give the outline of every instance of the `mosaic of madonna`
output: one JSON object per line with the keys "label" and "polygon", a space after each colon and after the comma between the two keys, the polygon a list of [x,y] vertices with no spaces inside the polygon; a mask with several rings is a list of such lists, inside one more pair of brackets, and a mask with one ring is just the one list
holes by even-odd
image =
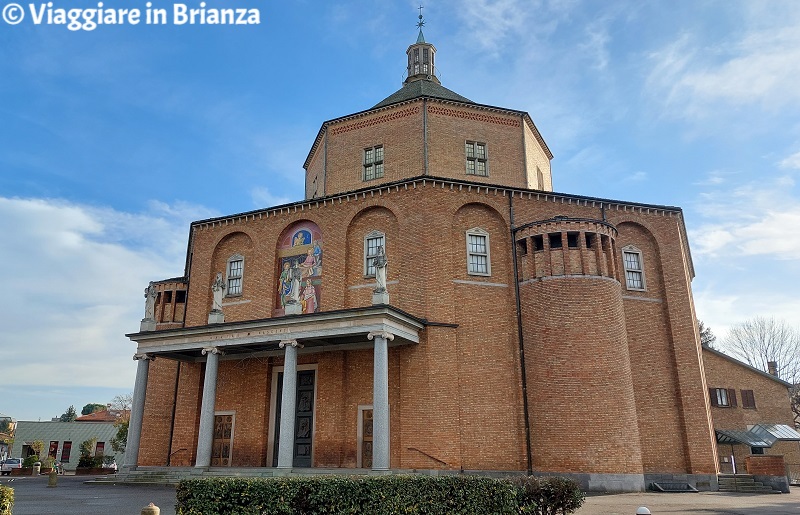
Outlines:
{"label": "mosaic of madonna", "polygon": [[299,289],[297,297],[302,307],[302,313],[314,313],[320,311],[322,283],[323,255],[323,243],[319,227],[312,222],[298,222],[283,233],[277,247],[277,259],[280,272],[277,283],[277,299],[275,315],[279,316],[285,314],[285,306],[294,296],[291,274],[292,269],[296,267],[300,273]]}

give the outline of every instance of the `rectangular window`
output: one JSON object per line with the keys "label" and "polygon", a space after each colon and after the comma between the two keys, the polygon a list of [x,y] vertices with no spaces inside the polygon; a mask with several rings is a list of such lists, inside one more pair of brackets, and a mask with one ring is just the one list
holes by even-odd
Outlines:
{"label": "rectangular window", "polygon": [[537,251],[541,251],[544,249],[543,236],[541,235],[537,235],[533,237],[534,246],[534,250]]}
{"label": "rectangular window", "polygon": [[374,263],[374,259],[378,254],[379,247],[385,247],[384,242],[384,235],[367,237],[365,243],[365,276],[375,276],[376,271]]}
{"label": "rectangular window", "polygon": [[178,290],[177,292],[176,290],[175,301],[177,303],[185,303],[186,301],[186,291],[184,290]]}
{"label": "rectangular window", "polygon": [[384,177],[384,151],[383,146],[376,146],[374,147],[364,149],[363,166],[363,180],[366,181],[372,180]]}
{"label": "rectangular window", "polygon": [[71,448],[72,442],[70,441],[65,441],[63,445],[62,451],[61,462],[64,463],[68,463],[70,458]]}
{"label": "rectangular window", "polygon": [[549,236],[549,244],[551,249],[562,248],[562,237],[561,233],[551,233],[547,236]]}
{"label": "rectangular window", "polygon": [[466,141],[465,143],[466,165],[466,173],[470,175],[488,176],[488,165],[486,145],[485,143]]}
{"label": "rectangular window", "polygon": [[625,251],[623,254],[624,263],[626,278],[626,284],[628,289],[640,290],[644,290],[644,283],[641,253],[634,251]]}
{"label": "rectangular window", "polygon": [[475,232],[467,232],[467,241],[468,273],[474,275],[490,275],[490,267],[488,237],[488,234],[479,234]]}
{"label": "rectangular window", "polygon": [[585,234],[586,248],[588,249],[592,249],[593,247],[594,239],[592,234],[591,233],[587,233]]}
{"label": "rectangular window", "polygon": [[756,407],[753,390],[741,390],[742,403],[742,407],[746,409],[755,409]]}
{"label": "rectangular window", "polygon": [[233,258],[228,263],[227,288],[226,295],[241,295],[242,293],[243,259]]}
{"label": "rectangular window", "polygon": [[568,243],[568,247],[571,248],[578,248],[578,244],[579,238],[580,233],[575,233],[569,232],[571,233],[567,233]]}
{"label": "rectangular window", "polygon": [[172,291],[165,291],[164,294],[164,303],[171,303],[172,301]]}
{"label": "rectangular window", "polygon": [[96,445],[95,452],[95,456],[100,456],[104,455],[104,442],[97,442]]}
{"label": "rectangular window", "polygon": [[59,443],[58,441],[50,441],[50,444],[48,452],[48,457],[55,459],[57,455]]}
{"label": "rectangular window", "polygon": [[737,407],[735,389],[717,388],[709,388],[709,394],[711,405],[714,407]]}

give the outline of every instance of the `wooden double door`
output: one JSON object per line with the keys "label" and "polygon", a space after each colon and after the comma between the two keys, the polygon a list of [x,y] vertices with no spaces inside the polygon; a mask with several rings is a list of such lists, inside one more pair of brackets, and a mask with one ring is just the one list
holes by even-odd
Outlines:
{"label": "wooden double door", "polygon": [[[295,430],[293,450],[293,467],[306,468],[312,467],[314,408],[315,370],[297,371],[296,389]],[[280,438],[280,427],[282,396],[283,372],[279,372],[277,380],[274,445],[273,460],[272,466],[276,467],[278,463],[278,450]]]}

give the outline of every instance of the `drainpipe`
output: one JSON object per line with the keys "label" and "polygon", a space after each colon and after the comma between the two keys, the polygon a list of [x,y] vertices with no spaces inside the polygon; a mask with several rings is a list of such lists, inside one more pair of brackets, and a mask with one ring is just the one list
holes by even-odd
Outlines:
{"label": "drainpipe", "polygon": [[521,376],[524,417],[524,421],[526,444],[527,474],[532,476],[532,458],[531,435],[529,417],[529,407],[528,402],[526,369],[522,323],[521,302],[518,275],[518,264],[516,252],[516,246],[515,235],[517,231],[514,224],[513,195],[513,190],[509,194],[509,209],[511,245],[513,268],[513,276],[515,296],[517,325]]}

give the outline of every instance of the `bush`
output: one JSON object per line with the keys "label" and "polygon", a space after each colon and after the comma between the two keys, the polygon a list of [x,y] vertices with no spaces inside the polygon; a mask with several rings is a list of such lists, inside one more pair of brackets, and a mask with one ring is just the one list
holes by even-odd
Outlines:
{"label": "bush", "polygon": [[585,495],[580,489],[578,483],[573,480],[561,477],[543,477],[529,476],[512,480],[512,483],[518,486],[518,500],[520,508],[520,513],[531,513],[537,515],[564,515],[575,512],[584,503]]}
{"label": "bush", "polygon": [[33,467],[35,463],[39,461],[39,459],[38,455],[32,455],[25,458],[22,463],[22,467],[26,468],[29,467]]}
{"label": "bush", "polygon": [[103,465],[103,456],[80,456],[77,466],[79,468],[101,468]]}
{"label": "bush", "polygon": [[14,503],[14,490],[11,488],[0,484],[0,515],[12,515],[12,510]]}
{"label": "bush", "polygon": [[448,476],[396,475],[356,477],[340,476],[273,478],[214,478],[181,480],[177,490],[177,513],[184,515],[206,515],[235,513],[243,515],[270,514],[339,514],[363,513],[400,514],[510,514],[518,514],[517,486],[507,481],[475,476]]}

